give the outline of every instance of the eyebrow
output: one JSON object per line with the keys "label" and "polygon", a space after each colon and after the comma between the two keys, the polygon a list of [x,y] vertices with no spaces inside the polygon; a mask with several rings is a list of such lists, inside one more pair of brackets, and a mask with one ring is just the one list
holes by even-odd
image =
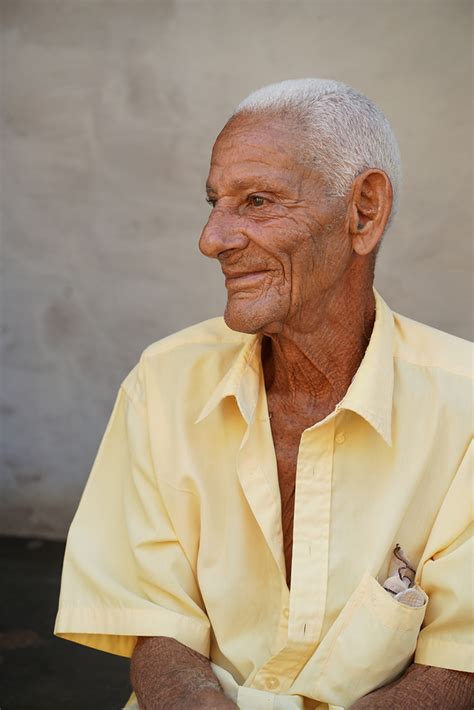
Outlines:
{"label": "eyebrow", "polygon": [[[238,179],[232,182],[230,186],[233,190],[255,189],[263,191],[271,192],[276,194],[283,193],[284,189],[282,185],[275,182],[269,182],[264,179],[260,179],[257,175],[256,177]],[[206,191],[208,195],[210,194],[217,195],[217,191],[210,183],[206,183]]]}

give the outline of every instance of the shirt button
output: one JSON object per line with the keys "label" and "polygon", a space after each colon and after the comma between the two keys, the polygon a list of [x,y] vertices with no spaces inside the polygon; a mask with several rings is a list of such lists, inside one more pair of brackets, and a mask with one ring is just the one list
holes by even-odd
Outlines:
{"label": "shirt button", "polygon": [[278,678],[277,678],[273,676],[269,676],[265,681],[265,685],[267,689],[272,690],[276,690],[279,686],[280,684]]}
{"label": "shirt button", "polygon": [[345,437],[344,433],[341,432],[336,435],[335,440],[338,444],[340,444],[344,443],[345,439]]}
{"label": "shirt button", "polygon": [[289,617],[289,610],[288,608],[284,608],[283,611],[283,615],[285,619],[288,619]]}

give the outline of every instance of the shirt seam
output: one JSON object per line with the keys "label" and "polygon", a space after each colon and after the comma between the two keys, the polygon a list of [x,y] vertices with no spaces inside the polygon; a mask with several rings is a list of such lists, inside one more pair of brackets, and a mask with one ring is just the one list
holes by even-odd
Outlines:
{"label": "shirt seam", "polygon": [[190,617],[185,614],[164,607],[157,604],[155,609],[148,609],[126,606],[110,606],[104,607],[100,606],[78,605],[65,601],[60,604],[58,612],[65,610],[72,610],[97,613],[102,615],[111,612],[117,613],[117,612],[145,614],[167,613],[181,617],[188,622],[189,621],[193,625],[207,627],[206,623]]}
{"label": "shirt seam", "polygon": [[408,365],[425,369],[439,370],[441,372],[445,372],[452,375],[465,379],[470,380],[474,380],[473,376],[469,373],[456,371],[449,368],[445,366],[434,364],[429,364],[421,362],[417,362],[404,358],[403,356],[394,354],[394,360],[399,360],[404,363]]}
{"label": "shirt seam", "polygon": [[[425,638],[420,636],[417,643],[417,648],[420,646],[431,646],[429,645],[437,646],[457,646],[464,649],[474,649],[474,644],[465,642],[461,642],[454,640],[447,640],[432,638]],[[425,627],[420,630],[423,631],[429,627]]]}
{"label": "shirt seam", "polygon": [[131,404],[135,406],[140,403],[139,397],[137,395],[137,391],[139,383],[138,378],[133,387],[133,392],[126,386],[124,382],[122,382],[119,388],[125,395],[127,399]]}
{"label": "shirt seam", "polygon": [[139,360],[146,360],[152,357],[150,350],[156,347],[156,349],[160,348],[160,353],[167,353],[179,348],[186,347],[190,345],[205,345],[224,344],[236,346],[244,346],[251,335],[245,334],[246,337],[233,339],[226,337],[221,338],[217,337],[202,340],[198,339],[192,339],[177,343],[166,345],[160,340],[154,342],[147,346],[143,351]]}

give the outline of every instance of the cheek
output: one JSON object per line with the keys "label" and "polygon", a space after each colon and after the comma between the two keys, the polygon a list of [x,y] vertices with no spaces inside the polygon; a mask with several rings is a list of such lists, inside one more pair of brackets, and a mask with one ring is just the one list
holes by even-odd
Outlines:
{"label": "cheek", "polygon": [[321,289],[338,280],[346,269],[351,257],[352,252],[350,246],[342,233],[321,229],[316,234],[301,230],[293,233],[290,245],[283,251],[287,265],[286,272],[290,274],[289,278],[294,299],[299,302],[308,298],[310,294]]}
{"label": "cheek", "polygon": [[318,238],[313,236],[309,229],[299,222],[288,221],[284,232],[278,235],[273,245],[273,252],[283,266],[286,279],[293,281],[293,288],[300,282],[312,277],[312,275],[320,263],[323,257],[323,250]]}
{"label": "cheek", "polygon": [[264,260],[269,269],[273,270],[271,285],[281,292],[293,291],[298,301],[308,289],[312,290],[316,286],[333,278],[344,268],[350,255],[343,232],[334,221],[326,223],[320,221],[312,214],[298,212],[284,217],[261,222],[249,221],[245,229],[256,258],[256,264]]}
{"label": "cheek", "polygon": [[311,247],[311,240],[309,231],[298,221],[288,218],[268,221],[263,225],[252,225],[252,230],[248,232],[252,241],[260,253],[265,253],[268,260],[278,264],[283,273],[287,278],[291,269],[291,263],[302,251],[309,251]]}

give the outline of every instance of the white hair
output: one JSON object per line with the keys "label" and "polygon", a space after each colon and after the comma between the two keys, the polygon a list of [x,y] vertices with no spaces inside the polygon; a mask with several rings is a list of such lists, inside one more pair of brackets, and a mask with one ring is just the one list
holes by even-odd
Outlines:
{"label": "white hair", "polygon": [[388,120],[379,108],[365,96],[342,82],[326,79],[309,78],[296,80],[288,80],[266,86],[252,93],[238,105],[232,116],[245,112],[268,112],[295,118],[308,138],[304,142],[305,152],[310,150],[309,161],[321,170],[326,180],[329,194],[335,197],[344,197],[348,192],[355,177],[366,169],[375,168],[385,171],[391,183],[393,192],[393,205],[389,223],[396,212],[401,184],[401,165],[398,144]]}

